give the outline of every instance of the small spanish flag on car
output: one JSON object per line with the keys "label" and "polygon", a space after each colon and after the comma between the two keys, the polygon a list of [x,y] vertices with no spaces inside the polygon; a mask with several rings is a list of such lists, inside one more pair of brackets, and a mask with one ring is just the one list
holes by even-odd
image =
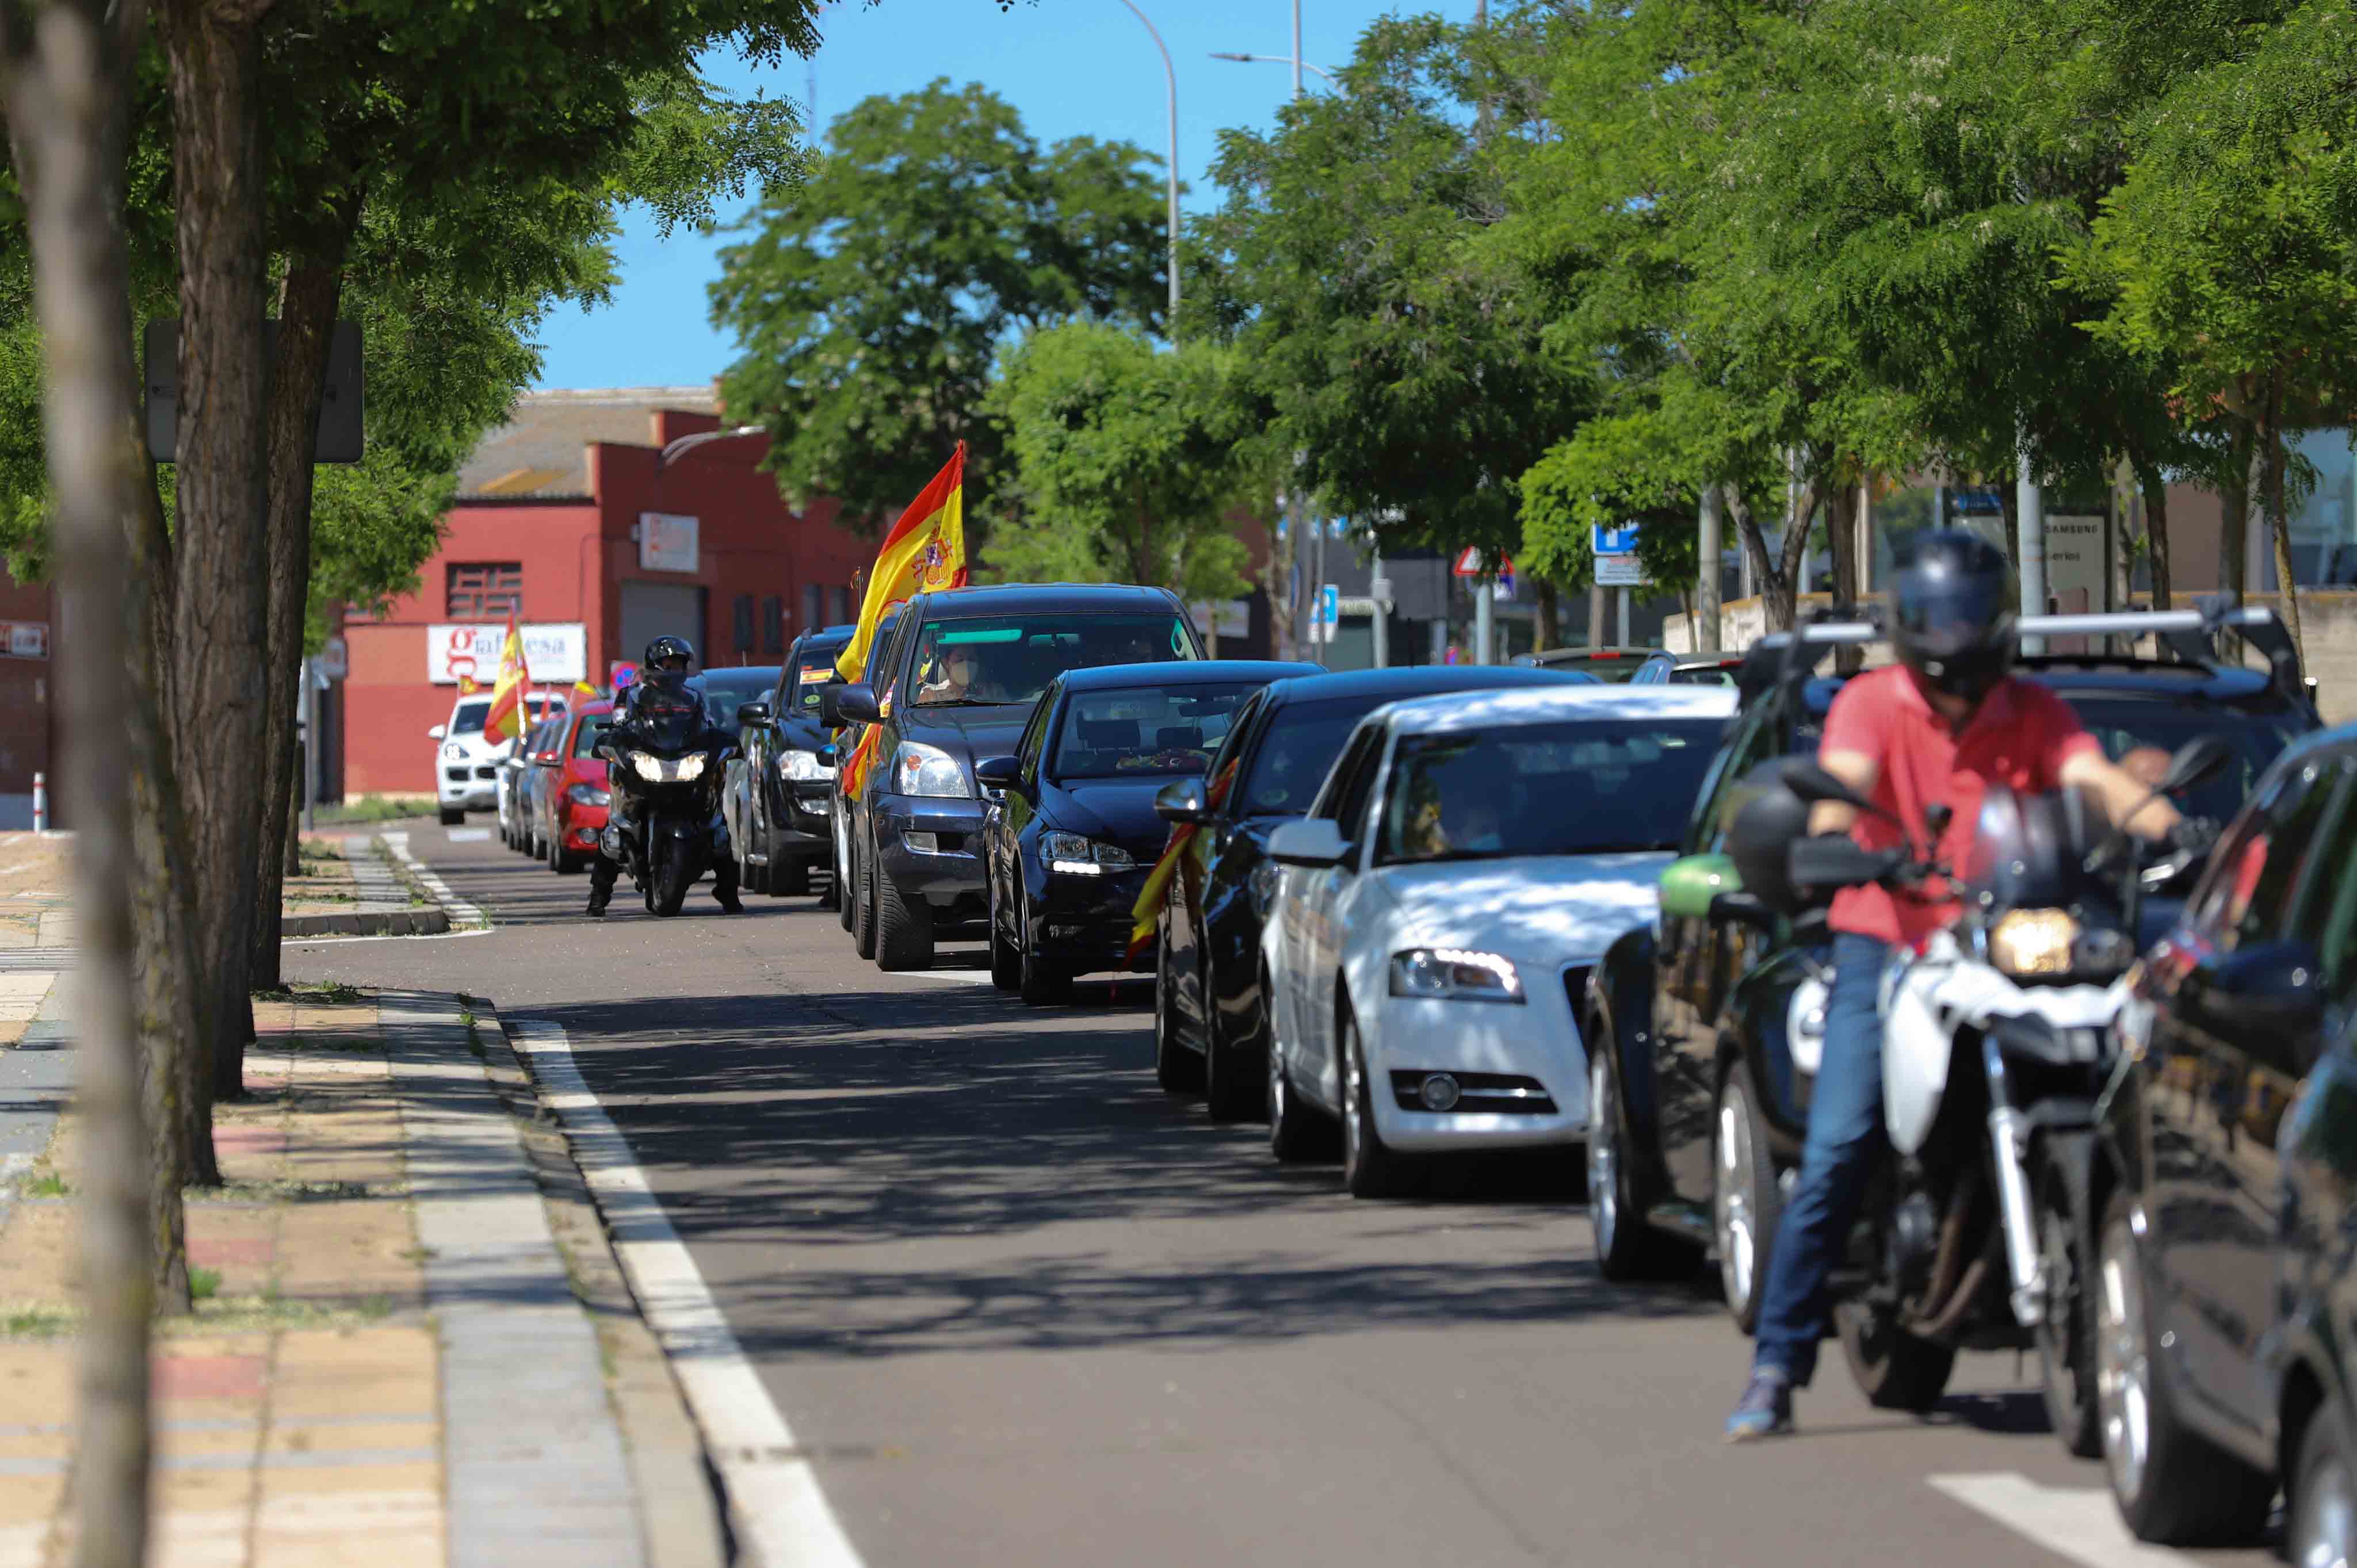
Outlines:
{"label": "small spanish flag on car", "polygon": [[[1152,868],[1133,907],[1133,928],[1125,956],[1125,961],[1133,963],[1154,940],[1166,894],[1185,848],[1199,831],[1196,823],[1179,823],[1173,826],[1163,851]],[[1232,757],[1206,790],[1205,800],[1208,808],[1219,807],[1232,786],[1238,759]]]}
{"label": "small spanish flag on car", "polygon": [[598,688],[586,679],[575,682],[571,689],[572,694],[576,700],[585,701],[597,700],[600,694]]}

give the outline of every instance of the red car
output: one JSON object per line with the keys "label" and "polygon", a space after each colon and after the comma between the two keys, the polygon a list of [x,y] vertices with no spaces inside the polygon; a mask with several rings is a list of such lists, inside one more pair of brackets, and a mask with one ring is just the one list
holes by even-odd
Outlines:
{"label": "red car", "polygon": [[558,730],[554,746],[532,756],[531,811],[532,831],[540,854],[553,872],[569,873],[587,867],[608,818],[609,801],[608,763],[593,754],[611,716],[612,703],[601,701],[583,704]]}

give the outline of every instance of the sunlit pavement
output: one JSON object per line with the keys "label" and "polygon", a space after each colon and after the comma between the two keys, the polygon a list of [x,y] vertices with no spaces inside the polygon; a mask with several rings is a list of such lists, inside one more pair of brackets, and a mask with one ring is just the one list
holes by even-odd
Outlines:
{"label": "sunlit pavement", "polygon": [[949,947],[931,974],[881,974],[813,899],[748,897],[745,916],[723,917],[703,886],[675,920],[645,917],[625,881],[605,922],[583,918],[587,878],[554,875],[497,844],[410,822],[409,849],[498,925],[477,936],[289,944],[290,978],[465,992],[494,1000],[503,1020],[558,1023],[819,1478],[856,1552],[873,1568],[962,1563],[2261,1563],[2262,1551],[2162,1555],[2120,1536],[2097,1466],[2068,1459],[2046,1428],[2029,1359],[1967,1356],[1944,1406],[1925,1422],[1866,1408],[1831,1344],[1793,1439],[1729,1449],[1717,1437],[1749,1351],[1704,1284],[1617,1289],[1595,1274],[1584,1213],[1513,1167],[1473,1173],[1432,1201],[1353,1203],[1332,1165],[1278,1170],[1257,1127],[1221,1128],[1153,1086],[1146,988],[1084,982],[1075,1006],[1034,1010],[989,988],[979,945]]}

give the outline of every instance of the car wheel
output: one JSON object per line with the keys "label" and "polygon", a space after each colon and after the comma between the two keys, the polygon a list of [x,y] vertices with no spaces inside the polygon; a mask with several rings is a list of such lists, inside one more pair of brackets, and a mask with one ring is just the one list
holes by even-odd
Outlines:
{"label": "car wheel", "polygon": [[1413,1188],[1420,1163],[1391,1151],[1383,1142],[1373,1116],[1373,1081],[1365,1063],[1363,1043],[1355,1017],[1345,1009],[1340,1021],[1339,1045],[1343,1065],[1342,1099],[1345,1112],[1342,1129],[1344,1182],[1352,1197],[1386,1197],[1405,1195]]}
{"label": "car wheel", "polygon": [[2263,1527],[2276,1490],[2272,1480],[2189,1429],[2177,1413],[2148,1292],[2146,1262],[2132,1227],[2132,1196],[2125,1190],[2114,1195],[2099,1241],[2094,1285],[2097,1402],[2107,1475],[2124,1521],[2139,1539],[2165,1545],[2249,1541]]}
{"label": "car wheel", "polygon": [[733,840],[737,861],[738,884],[742,892],[766,894],[770,891],[770,866],[749,859],[749,845],[744,837],[738,836]]}
{"label": "car wheel", "polygon": [[853,916],[853,929],[856,951],[861,959],[873,959],[876,951],[876,897],[877,859],[871,843],[869,854],[859,857],[860,869],[856,880],[856,908]]}
{"label": "car wheel", "polygon": [[1205,1087],[1207,1109],[1213,1122],[1227,1122],[1265,1119],[1269,1113],[1266,1033],[1255,1030],[1241,1041],[1223,1040],[1216,976],[1207,964],[1200,971],[1205,1054]]}
{"label": "car wheel", "polygon": [[1205,1082],[1204,1058],[1188,1047],[1179,1036],[1179,1020],[1175,1004],[1174,983],[1170,975],[1168,945],[1157,934],[1154,1007],[1154,1043],[1157,1082],[1167,1093],[1191,1094],[1202,1091]]}
{"label": "car wheel", "polygon": [[564,871],[561,830],[556,830],[544,841],[534,839],[537,856],[552,874],[560,874]]}
{"label": "car wheel", "polygon": [[2040,1356],[2043,1399],[2050,1424],[2068,1452],[2080,1458],[2096,1458],[2103,1453],[2096,1392],[2094,1331],[2084,1245],[2086,1195],[2083,1161],[2066,1166],[2062,1160],[2049,1159],[2036,1212],[2047,1299],[2035,1334]]}
{"label": "car wheel", "polygon": [[437,808],[440,824],[447,827],[462,825],[466,818],[466,813],[463,808],[454,808],[445,806]]}
{"label": "car wheel", "polygon": [[1627,1282],[1658,1278],[1680,1271],[1688,1261],[1683,1244],[1653,1229],[1649,1219],[1650,1198],[1641,1186],[1638,1165],[1627,1138],[1628,1122],[1620,1088],[1620,1069],[1611,1025],[1600,1018],[1591,1021],[1587,1037],[1589,1122],[1586,1152],[1587,1197],[1593,1244],[1599,1273],[1609,1282]]}
{"label": "car wheel", "polygon": [[1018,903],[1017,929],[1018,995],[1026,1004],[1047,1005],[1068,1002],[1071,996],[1072,975],[1050,964],[1031,948],[1027,906]]}
{"label": "car wheel", "polygon": [[994,884],[992,887],[988,916],[992,984],[999,991],[1012,993],[1019,990],[1022,980],[1020,952],[1015,944],[1007,940],[1003,929]]}
{"label": "car wheel", "polygon": [[932,910],[922,896],[905,896],[890,874],[883,870],[880,854],[876,856],[874,929],[875,959],[880,970],[891,972],[929,969],[933,961],[936,946]]}
{"label": "car wheel", "polygon": [[1741,1332],[1751,1336],[1757,1327],[1760,1293],[1781,1218],[1781,1194],[1768,1142],[1766,1126],[1739,1061],[1731,1065],[1719,1091],[1714,1142],[1713,1220],[1723,1293],[1729,1314]]}
{"label": "car wheel", "polygon": [[2287,1487],[2286,1556],[2292,1564],[2346,1564],[2357,1559],[2357,1476],[2352,1476],[2351,1445],[2337,1408],[2330,1403],[2315,1412],[2298,1445],[2296,1461]]}
{"label": "car wheel", "polygon": [[854,931],[854,909],[856,899],[856,869],[853,864],[852,844],[847,827],[846,814],[839,812],[835,814],[833,840],[833,854],[834,873],[834,886],[839,923],[845,931]]}
{"label": "car wheel", "polygon": [[[1337,1128],[1297,1096],[1290,1081],[1285,1054],[1271,1031],[1267,1056],[1267,1090],[1271,1155],[1281,1164],[1294,1164],[1334,1156]],[[1264,969],[1261,983],[1266,995],[1267,975]]]}

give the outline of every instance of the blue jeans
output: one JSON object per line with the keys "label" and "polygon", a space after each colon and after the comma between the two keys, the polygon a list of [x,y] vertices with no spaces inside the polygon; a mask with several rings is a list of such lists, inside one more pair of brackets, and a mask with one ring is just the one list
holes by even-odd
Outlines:
{"label": "blue jeans", "polygon": [[1779,1369],[1797,1386],[1805,1386],[1813,1376],[1819,1342],[1828,1331],[1827,1280],[1843,1252],[1875,1161],[1884,1148],[1882,1036],[1877,993],[1893,950],[1878,939],[1837,932],[1833,946],[1834,974],[1826,1008],[1823,1056],[1813,1086],[1802,1165],[1775,1235],[1756,1330],[1755,1369]]}

